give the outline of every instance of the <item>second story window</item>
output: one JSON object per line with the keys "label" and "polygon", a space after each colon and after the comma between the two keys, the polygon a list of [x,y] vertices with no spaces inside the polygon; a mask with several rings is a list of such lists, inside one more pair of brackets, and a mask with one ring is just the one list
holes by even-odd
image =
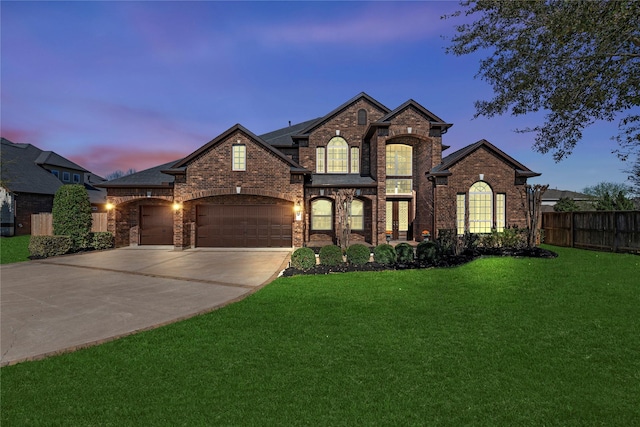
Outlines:
{"label": "second story window", "polygon": [[348,145],[344,138],[336,136],[330,140],[327,146],[327,173],[348,173]]}
{"label": "second story window", "polygon": [[70,173],[65,171],[64,170],[62,180],[65,182],[70,182],[71,178]]}
{"label": "second story window", "polygon": [[351,147],[350,152],[351,150],[351,173],[359,173],[359,148],[357,147]]}
{"label": "second story window", "polygon": [[53,170],[52,168],[51,173],[59,179],[60,178],[59,173],[59,171],[57,170]]}
{"label": "second story window", "polygon": [[325,165],[325,147],[317,147],[316,150],[316,172],[319,173],[324,173],[326,172]]}
{"label": "second story window", "polygon": [[357,114],[357,124],[360,125],[366,125],[367,123],[367,111],[363,109],[360,109]]}
{"label": "second story window", "polygon": [[246,145],[233,145],[232,150],[232,171],[246,171]]}
{"label": "second story window", "polygon": [[80,183],[80,175],[75,173],[73,175],[73,182],[76,183]]}

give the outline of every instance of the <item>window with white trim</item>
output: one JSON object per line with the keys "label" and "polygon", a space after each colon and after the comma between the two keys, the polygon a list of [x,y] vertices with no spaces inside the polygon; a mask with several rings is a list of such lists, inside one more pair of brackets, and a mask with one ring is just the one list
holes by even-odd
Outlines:
{"label": "window with white trim", "polygon": [[457,235],[463,235],[465,231],[465,215],[466,209],[465,204],[466,194],[462,193],[456,195],[456,213]]}
{"label": "window with white trim", "polygon": [[246,171],[246,145],[232,145],[232,171]]}
{"label": "window with white trim", "polygon": [[364,203],[360,200],[354,199],[351,203],[349,215],[349,219],[350,225],[351,230],[364,230]]}
{"label": "window with white trim", "polygon": [[496,196],[496,230],[499,232],[503,232],[506,225],[506,194],[502,193],[498,193]]}
{"label": "window with white trim", "polygon": [[76,183],[80,183],[80,175],[76,173],[74,173],[73,176],[73,182]]}
{"label": "window with white trim", "polygon": [[59,173],[59,171],[57,170],[53,170],[52,168],[51,173],[58,178],[60,178]]}
{"label": "window with white trim", "polygon": [[320,231],[333,229],[332,224],[333,220],[332,207],[332,202],[326,199],[318,199],[311,202],[311,229]]}
{"label": "window with white trim", "polygon": [[348,144],[344,138],[337,136],[331,139],[327,145],[327,173],[348,173]]}
{"label": "window with white trim", "polygon": [[70,173],[66,171],[63,171],[63,176],[62,180],[65,182],[70,182],[71,178]]}
{"label": "window with white trim", "polygon": [[351,147],[350,151],[351,159],[350,158],[351,164],[351,168],[350,172],[353,173],[359,173],[359,147]]}
{"label": "window with white trim", "polygon": [[413,189],[411,175],[412,177],[412,147],[404,144],[388,144],[386,147],[386,172],[387,176],[386,185],[386,194],[411,194]]}
{"label": "window with white trim", "polygon": [[493,192],[487,183],[482,181],[478,181],[471,186],[469,192],[469,231],[472,233],[490,233],[493,225]]}
{"label": "window with white trim", "polygon": [[324,173],[326,172],[325,165],[325,147],[317,147],[316,150],[316,173]]}

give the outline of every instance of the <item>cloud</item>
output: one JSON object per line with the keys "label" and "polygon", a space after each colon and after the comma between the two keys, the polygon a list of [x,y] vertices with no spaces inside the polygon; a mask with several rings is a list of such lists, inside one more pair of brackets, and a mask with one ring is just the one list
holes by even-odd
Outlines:
{"label": "cloud", "polygon": [[[323,44],[364,45],[371,47],[376,45],[406,41],[415,42],[421,39],[427,39],[441,34],[444,27],[449,25],[441,22],[442,7],[437,8],[428,3],[419,2],[403,3],[385,3],[371,3],[365,7],[363,3],[358,4],[359,9],[336,9],[336,14],[321,21],[317,16],[312,16],[307,19],[294,20],[292,24],[280,24],[276,26],[263,27],[256,30],[265,42],[275,45],[285,44],[296,45]],[[339,13],[346,11],[351,13]]]}
{"label": "cloud", "polygon": [[104,176],[117,170],[127,171],[131,168],[140,171],[172,161],[180,159],[190,153],[178,149],[174,150],[154,150],[134,147],[126,148],[110,145],[94,145],[79,153],[68,156],[69,159],[96,174]]}

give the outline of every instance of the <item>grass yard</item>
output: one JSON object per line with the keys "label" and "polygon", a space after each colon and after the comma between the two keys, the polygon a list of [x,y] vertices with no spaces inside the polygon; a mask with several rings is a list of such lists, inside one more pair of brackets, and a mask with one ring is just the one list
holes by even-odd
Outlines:
{"label": "grass yard", "polygon": [[605,253],[550,247],[560,254],[556,259],[483,258],[458,268],[280,278],[247,299],[206,315],[74,353],[1,368],[1,425],[111,425],[115,426],[234,425],[488,425],[594,425],[623,426],[638,425],[640,418],[640,256]]}
{"label": "grass yard", "polygon": [[0,264],[5,264],[19,262],[28,260],[29,252],[28,248],[30,237],[29,235],[22,235],[24,236],[4,237],[0,237]]}

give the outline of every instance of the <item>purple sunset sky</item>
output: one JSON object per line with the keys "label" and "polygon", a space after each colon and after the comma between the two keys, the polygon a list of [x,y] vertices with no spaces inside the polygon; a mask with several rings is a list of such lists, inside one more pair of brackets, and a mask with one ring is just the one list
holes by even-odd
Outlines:
{"label": "purple sunset sky", "polygon": [[549,183],[550,187],[578,191],[602,181],[626,182],[625,165],[611,152],[616,146],[609,138],[617,131],[617,123],[599,123],[584,131],[584,138],[570,158],[555,164],[551,155],[532,151],[533,134],[517,134],[512,130],[542,123],[542,115],[473,119],[475,100],[491,97],[491,86],[475,77],[481,55],[454,57],[443,52],[457,20],[440,20],[440,16],[458,9],[457,2],[21,2],[1,1],[1,133],[6,139],[57,152],[101,176],[118,169],[144,169],[185,156],[238,122],[258,135],[323,115],[363,91],[393,110],[410,97],[453,125],[443,140],[450,148],[445,154],[484,138],[543,176],[530,182]]}

